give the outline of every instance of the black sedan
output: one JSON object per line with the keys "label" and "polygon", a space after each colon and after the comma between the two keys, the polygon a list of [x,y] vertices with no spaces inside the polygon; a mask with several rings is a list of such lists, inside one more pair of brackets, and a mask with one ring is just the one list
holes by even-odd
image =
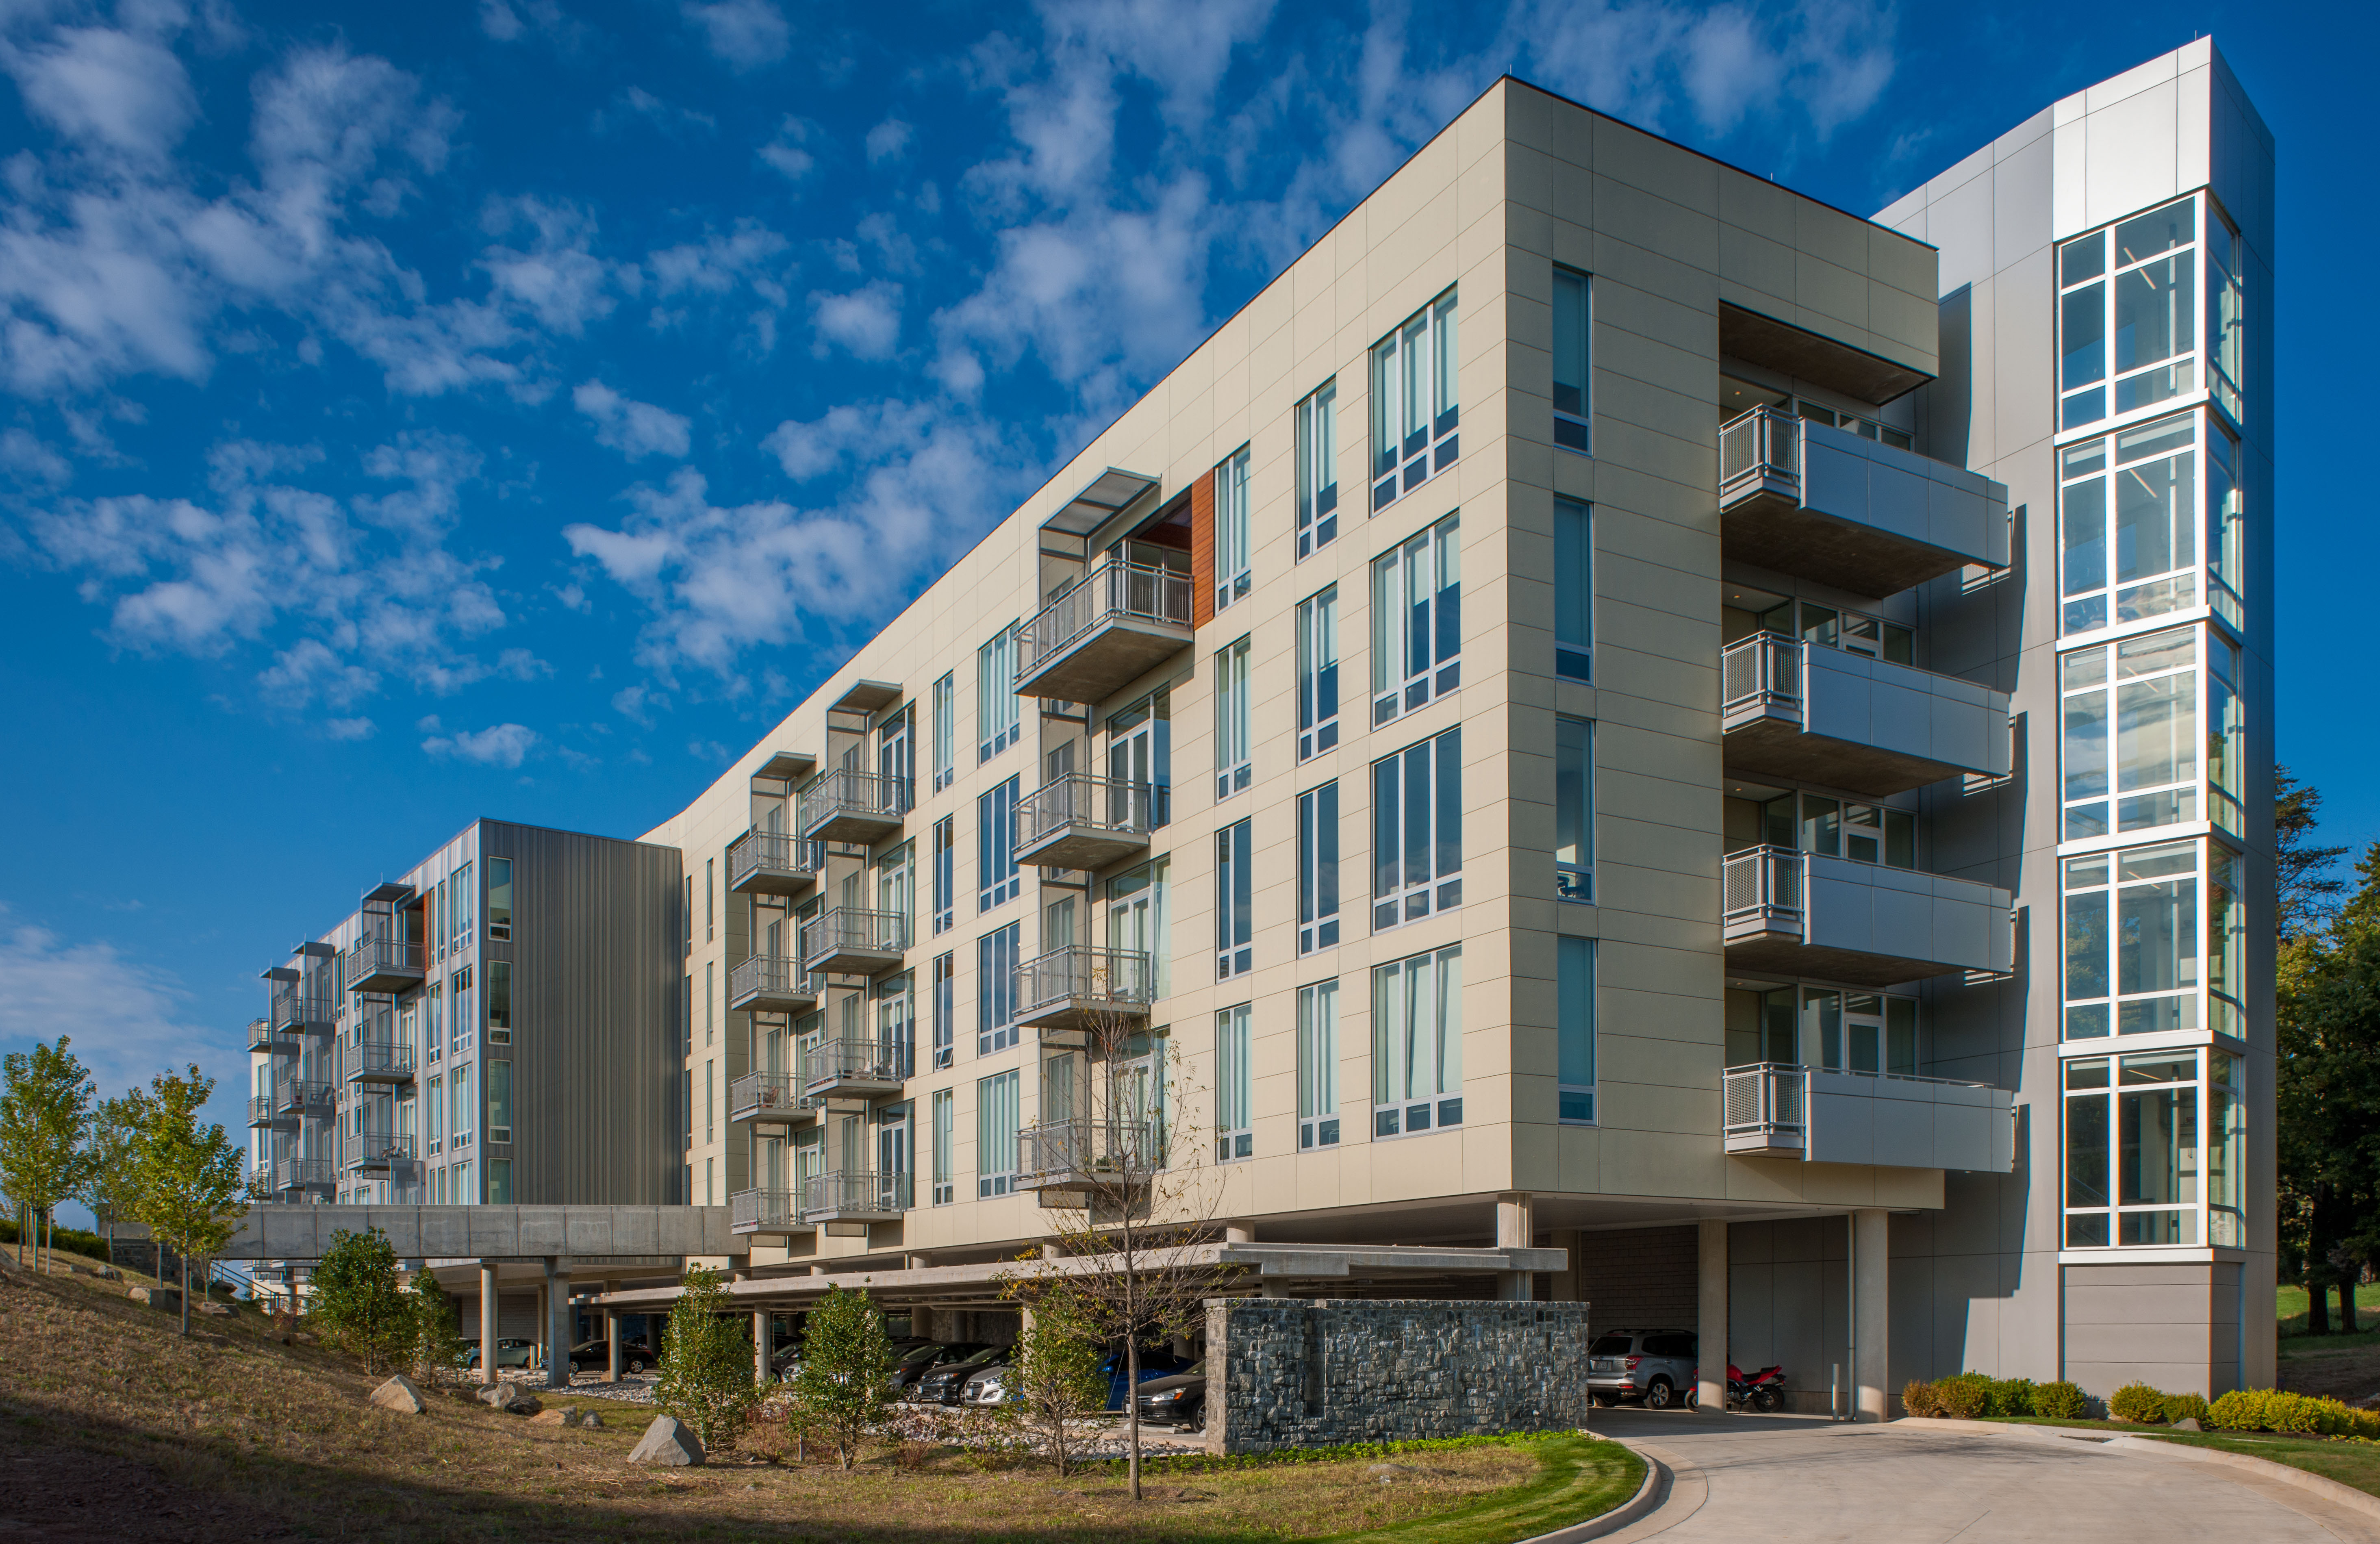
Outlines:
{"label": "black sedan", "polygon": [[1139,1385],[1137,1404],[1140,1420],[1145,1424],[1173,1425],[1186,1428],[1203,1426],[1206,1382],[1202,1361],[1192,1365],[1186,1372],[1144,1381]]}
{"label": "black sedan", "polygon": [[983,1343],[924,1343],[908,1348],[898,1356],[891,1376],[891,1385],[896,1395],[905,1395],[924,1377],[936,1369],[965,1359],[991,1348]]}
{"label": "black sedan", "polygon": [[[610,1349],[608,1340],[599,1338],[573,1346],[569,1353],[570,1370],[574,1375],[582,1372],[609,1371]],[[656,1364],[656,1360],[649,1345],[643,1340],[630,1340],[623,1343],[621,1350],[621,1367],[624,1373],[637,1376]]]}
{"label": "black sedan", "polygon": [[911,1385],[906,1395],[910,1402],[957,1405],[961,1393],[969,1378],[990,1368],[1005,1364],[1012,1353],[1008,1347],[985,1346],[965,1356],[930,1368]]}

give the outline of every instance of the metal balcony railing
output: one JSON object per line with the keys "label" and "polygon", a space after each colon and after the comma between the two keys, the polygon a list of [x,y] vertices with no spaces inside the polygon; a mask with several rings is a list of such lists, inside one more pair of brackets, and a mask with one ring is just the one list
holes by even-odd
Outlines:
{"label": "metal balcony railing", "polygon": [[785,956],[762,954],[748,958],[731,968],[729,985],[729,1006],[731,1010],[758,1009],[761,1011],[802,1012],[814,1005],[817,994],[800,960]]}
{"label": "metal balcony railing", "polygon": [[326,991],[300,989],[273,993],[271,1016],[273,1027],[277,1033],[286,1034],[328,1027],[334,1016],[336,1004]]}
{"label": "metal balcony railing", "polygon": [[248,1049],[252,1052],[269,1052],[278,1050],[294,1050],[293,1046],[280,1043],[281,1039],[272,1017],[261,1017],[249,1022]]}
{"label": "metal balcony railing", "polygon": [[255,1167],[249,1173],[246,1182],[246,1195],[252,1200],[270,1200],[277,1189],[272,1166],[268,1164]]}
{"label": "metal balcony railing", "polygon": [[829,1039],[808,1048],[803,1054],[803,1083],[813,1095],[842,1086],[896,1086],[906,1080],[912,1070],[912,1048],[906,1040],[882,1040],[867,1038]]}
{"label": "metal balcony railing", "polygon": [[1038,1124],[1021,1130],[1018,1137],[1018,1188],[1085,1188],[1145,1185],[1163,1161],[1155,1124],[1143,1120],[1111,1121],[1081,1119]]}
{"label": "metal balcony railing", "polygon": [[805,1184],[802,1210],[806,1219],[826,1216],[861,1217],[893,1216],[912,1209],[913,1175],[909,1171],[834,1170],[812,1177]]}
{"label": "metal balcony railing", "polygon": [[736,1233],[788,1233],[807,1230],[797,1191],[786,1189],[752,1189],[735,1193],[730,1197],[731,1230]]}
{"label": "metal balcony railing", "polygon": [[909,916],[903,912],[838,907],[832,908],[804,925],[800,936],[803,964],[809,970],[842,968],[846,974],[851,965],[872,965],[879,957],[896,958],[909,947]]}
{"label": "metal balcony railing", "polygon": [[274,1175],[277,1188],[329,1188],[335,1184],[334,1166],[328,1159],[286,1159],[276,1161]]}
{"label": "metal balcony railing", "polygon": [[1015,998],[1018,1019],[1029,1022],[1037,1015],[1060,1004],[1093,1012],[1104,1009],[1138,1017],[1145,1015],[1155,995],[1153,961],[1146,952],[1069,944],[1020,964],[1015,974]]}
{"label": "metal balcony railing", "polygon": [[285,1077],[277,1082],[273,1098],[275,1112],[285,1115],[328,1113],[335,1100],[335,1088],[332,1083]]}
{"label": "metal balcony railing", "polygon": [[1807,1144],[1807,1080],[1805,1068],[1794,1064],[1765,1063],[1727,1069],[1723,1074],[1723,1139],[1728,1151],[1801,1151]]}
{"label": "metal balcony railing", "polygon": [[410,1163],[416,1156],[415,1137],[410,1134],[368,1130],[351,1135],[346,1166],[351,1172],[387,1170],[397,1163]]}
{"label": "metal balcony railing", "polygon": [[1723,425],[1720,431],[1720,498],[1723,504],[1752,488],[1782,484],[1799,487],[1802,419],[1767,407],[1755,407]]}
{"label": "metal balcony railing", "polygon": [[1722,653],[1722,715],[1724,720],[1771,712],[1799,718],[1802,701],[1803,646],[1800,641],[1779,633],[1763,631],[1730,646]]}
{"label": "metal balcony railing", "polygon": [[911,807],[912,779],[851,768],[837,768],[823,774],[804,790],[799,800],[799,823],[805,839],[819,840],[868,839],[898,825]]}
{"label": "metal balcony railing", "polygon": [[793,894],[815,884],[823,871],[825,859],[822,845],[790,833],[753,831],[737,839],[728,849],[730,891],[736,893]]}
{"label": "metal balcony railing", "polygon": [[1726,857],[1722,866],[1722,930],[1730,936],[1746,931],[1801,931],[1803,915],[1804,855],[1789,848],[1763,845]]}
{"label": "metal balcony railing", "polygon": [[424,946],[419,942],[407,942],[383,935],[367,935],[344,954],[343,976],[349,992],[386,993],[420,981],[426,973]]}
{"label": "metal balcony railing", "polygon": [[270,1096],[253,1096],[249,1102],[249,1125],[252,1127],[268,1125],[273,1123],[277,1113],[276,1101]]}
{"label": "metal balcony railing", "polygon": [[1111,559],[1099,565],[1020,627],[1014,683],[1021,693],[1049,663],[1100,626],[1122,619],[1188,628],[1192,626],[1192,596],[1196,586],[1191,575],[1160,565],[1139,565]]}
{"label": "metal balcony railing", "polygon": [[753,1071],[731,1081],[728,1097],[728,1117],[731,1122],[752,1121],[791,1121],[816,1109],[818,1103],[802,1091],[802,1079],[795,1075]]}
{"label": "metal balcony railing", "polygon": [[1087,850],[1077,857],[1056,854],[1058,867],[1100,866],[1145,847],[1152,819],[1152,790],[1149,784],[1068,772],[1025,795],[1016,805],[1016,846],[1020,858],[1050,861],[1034,850],[1046,843],[1062,840]]}
{"label": "metal balcony railing", "polygon": [[366,1039],[349,1047],[346,1059],[346,1081],[352,1083],[361,1081],[407,1081],[413,1076],[415,1065],[415,1048],[408,1042]]}

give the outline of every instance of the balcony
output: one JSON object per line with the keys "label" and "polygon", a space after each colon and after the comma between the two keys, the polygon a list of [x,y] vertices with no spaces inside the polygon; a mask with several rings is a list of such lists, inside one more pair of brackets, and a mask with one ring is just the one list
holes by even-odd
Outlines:
{"label": "balcony", "polygon": [[1730,1155],[1781,1157],[1816,1161],[2007,1173],[2014,1167],[2013,1093],[1985,1084],[1771,1063],[1727,1069],[1723,1076],[1724,1146]]}
{"label": "balcony", "polygon": [[854,1038],[827,1039],[808,1048],[803,1054],[803,1088],[809,1099],[864,1100],[899,1092],[911,1072],[912,1052],[908,1042]]}
{"label": "balcony", "polygon": [[1086,1198],[1128,1196],[1147,1188],[1155,1171],[1163,1163],[1155,1126],[1151,1122],[1073,1120],[1035,1125],[1019,1132],[1018,1168],[1014,1188],[1038,1192],[1045,1206],[1080,1205]]}
{"label": "balcony", "polygon": [[1191,645],[1193,578],[1187,572],[1109,559],[1098,565],[1021,627],[1014,687],[1019,695],[1086,703],[1099,703]]}
{"label": "balcony", "polygon": [[1017,802],[1016,857],[1020,863],[1093,871],[1140,856],[1148,850],[1151,816],[1150,784],[1069,772],[1031,792]]}
{"label": "balcony", "polygon": [[2008,973],[2014,968],[2010,893],[1971,881],[1761,845],[1730,855],[1723,862],[1722,927],[1728,970],[1822,979],[1845,984],[1881,987],[1960,972]]}
{"label": "balcony", "polygon": [[1965,680],[1773,633],[1760,633],[1729,647],[1722,654],[1722,724],[1727,771],[1755,778],[1782,778],[1880,796],[1963,774],[1999,778],[2009,774],[2012,758],[2009,695]]}
{"label": "balcony", "polygon": [[804,1186],[802,1218],[807,1224],[865,1223],[896,1219],[912,1207],[913,1175],[907,1171],[837,1170],[813,1176]]}
{"label": "balcony", "polygon": [[332,1030],[336,1003],[328,991],[315,988],[315,983],[309,981],[305,986],[273,993],[271,1017],[273,1032],[283,1035],[328,1034]]}
{"label": "balcony", "polygon": [[755,1072],[744,1075],[731,1081],[728,1095],[728,1119],[733,1123],[759,1122],[790,1124],[811,1117],[820,1106],[802,1091],[801,1079],[794,1075]]}
{"label": "balcony", "polygon": [[285,1117],[277,1108],[275,1100],[270,1096],[254,1096],[249,1100],[248,1114],[248,1125],[251,1129],[278,1127],[294,1128],[297,1123],[294,1112]]}
{"label": "balcony", "polygon": [[911,779],[844,767],[826,772],[804,790],[798,805],[802,838],[812,841],[870,845],[896,833],[900,828],[911,804]]}
{"label": "balcony", "polygon": [[832,907],[801,928],[802,967],[808,971],[831,974],[873,976],[897,967],[909,943],[909,917],[902,912]]}
{"label": "balcony", "polygon": [[1719,502],[1724,556],[1867,596],[1887,596],[1970,565],[2004,569],[2011,562],[2008,498],[2005,486],[1958,468],[1842,430],[1760,407],[1733,419],[1720,430]]}
{"label": "balcony", "polygon": [[376,1131],[367,1131],[352,1136],[353,1147],[346,1161],[347,1172],[361,1173],[386,1173],[411,1163],[416,1156],[415,1141],[412,1135]]}
{"label": "balcony", "polygon": [[808,974],[795,959],[778,955],[755,955],[731,968],[729,982],[729,1010],[795,1014],[809,1012],[817,1006],[818,995],[810,983]]}
{"label": "balcony", "polygon": [[249,1025],[248,1048],[250,1052],[295,1054],[300,1050],[298,1042],[275,1028],[273,1019],[268,1016],[251,1020]]}
{"label": "balcony", "polygon": [[1040,1028],[1048,1039],[1052,1031],[1075,1033],[1140,1025],[1146,1020],[1155,995],[1153,962],[1148,953],[1070,944],[1019,965],[1016,973],[1016,1023]]}
{"label": "balcony", "polygon": [[419,986],[425,978],[424,948],[419,942],[407,942],[384,935],[366,936],[345,954],[344,978],[348,991],[379,994],[393,994]]}
{"label": "balcony", "polygon": [[350,1047],[346,1057],[346,1081],[350,1084],[370,1083],[399,1084],[411,1081],[415,1074],[415,1049],[410,1043],[377,1040],[362,1040]]}
{"label": "balcony", "polygon": [[324,1118],[334,1113],[337,1091],[332,1083],[285,1077],[277,1083],[273,1098],[275,1112],[293,1121],[298,1117]]}
{"label": "balcony", "polygon": [[730,867],[729,890],[739,894],[796,895],[815,886],[824,868],[824,855],[819,845],[787,833],[754,831],[730,845],[727,854]]}
{"label": "balcony", "polygon": [[795,1191],[781,1189],[758,1189],[736,1192],[730,1197],[731,1232],[746,1235],[791,1236],[816,1233],[815,1225],[805,1222]]}
{"label": "balcony", "polygon": [[245,1193],[251,1201],[271,1201],[277,1190],[272,1164],[264,1163],[254,1166],[247,1176]]}
{"label": "balcony", "polygon": [[281,1159],[274,1166],[275,1185],[278,1190],[330,1190],[336,1185],[334,1166],[328,1159]]}

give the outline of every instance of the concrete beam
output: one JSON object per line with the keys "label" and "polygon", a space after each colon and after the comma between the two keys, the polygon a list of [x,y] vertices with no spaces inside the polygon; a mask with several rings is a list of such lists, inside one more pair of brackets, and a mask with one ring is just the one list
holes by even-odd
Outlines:
{"label": "concrete beam", "polygon": [[251,1207],[236,1233],[215,1258],[229,1259],[319,1259],[337,1232],[381,1229],[400,1258],[541,1260],[560,1255],[580,1260],[726,1256],[747,1257],[750,1241],[733,1233],[726,1207],[630,1206],[329,1206],[262,1205]]}

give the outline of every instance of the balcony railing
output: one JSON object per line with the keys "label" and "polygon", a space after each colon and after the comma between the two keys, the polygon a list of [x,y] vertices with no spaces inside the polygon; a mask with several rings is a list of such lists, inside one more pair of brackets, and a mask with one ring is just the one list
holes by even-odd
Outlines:
{"label": "balcony railing", "polygon": [[302,989],[275,992],[273,997],[271,1017],[275,1032],[285,1034],[328,1031],[337,1005],[326,991]]}
{"label": "balcony railing", "polygon": [[912,1207],[913,1174],[908,1171],[837,1170],[812,1176],[804,1187],[803,1214],[806,1222],[895,1218]]}
{"label": "balcony railing", "polygon": [[1152,957],[1146,952],[1069,944],[1020,964],[1015,976],[1016,1023],[1046,1029],[1078,1031],[1096,1027],[1103,1018],[1120,1022],[1145,1020],[1156,993]]}
{"label": "balcony railing", "polygon": [[331,1083],[285,1077],[277,1082],[273,1098],[275,1111],[284,1115],[293,1116],[304,1114],[321,1115],[329,1113],[335,1102],[335,1088]]}
{"label": "balcony railing", "polygon": [[1152,790],[1148,784],[1094,776],[1087,773],[1067,773],[1022,796],[1016,807],[1016,855],[1020,862],[1078,869],[1099,869],[1147,851],[1150,828]]}
{"label": "balcony railing", "polygon": [[838,906],[804,924],[800,937],[804,967],[810,971],[836,974],[875,974],[895,967],[909,944],[909,916],[905,912],[870,910]]}
{"label": "balcony railing", "polygon": [[750,957],[730,969],[729,1006],[732,1011],[754,1011],[782,1013],[807,1013],[817,1005],[817,993],[801,961],[785,956],[762,954]]}
{"label": "balcony railing", "polygon": [[328,1159],[283,1159],[276,1162],[273,1173],[278,1189],[331,1188],[335,1185],[334,1167]]}
{"label": "balcony railing", "polygon": [[740,1234],[759,1233],[785,1234],[816,1231],[804,1221],[798,1192],[786,1189],[753,1189],[735,1193],[730,1197],[731,1230]]}
{"label": "balcony railing", "polygon": [[1791,849],[1764,845],[1725,857],[1722,868],[1722,924],[1729,936],[1755,931],[1798,931],[1803,924],[1803,906],[1804,855]]}
{"label": "balcony railing", "polygon": [[907,1040],[885,1040],[864,1038],[829,1039],[808,1048],[803,1054],[803,1083],[806,1092],[814,1099],[832,1095],[866,1096],[897,1091],[910,1076],[913,1052]]}
{"label": "balcony railing", "polygon": [[730,845],[727,855],[730,868],[729,890],[737,894],[795,894],[813,887],[823,871],[825,856],[820,844],[789,833],[755,831],[747,833]]}
{"label": "balcony railing", "polygon": [[348,991],[389,994],[420,984],[426,973],[424,946],[418,942],[407,942],[382,935],[370,935],[361,940],[344,955],[344,979]]}
{"label": "balcony railing", "polygon": [[1799,495],[1803,419],[1763,406],[1753,409],[1721,426],[1719,443],[1719,492],[1722,502],[1733,502],[1763,489]]}
{"label": "balcony railing", "polygon": [[1806,1146],[1806,1076],[1803,1067],[1791,1064],[1767,1063],[1727,1069],[1723,1075],[1723,1140],[1726,1152],[1802,1155]]}
{"label": "balcony railing", "polygon": [[802,1078],[795,1075],[753,1071],[731,1081],[728,1097],[728,1117],[731,1123],[753,1121],[791,1123],[816,1111],[819,1104],[803,1091]]}
{"label": "balcony railing", "polygon": [[1722,652],[1722,716],[1730,722],[1755,713],[1788,711],[1798,720],[1802,702],[1802,643],[1780,633],[1761,632],[1728,647]]}
{"label": "balcony railing", "polygon": [[1145,1121],[1099,1121],[1087,1119],[1043,1123],[1019,1132],[1016,1188],[1039,1190],[1044,1193],[1118,1191],[1145,1187],[1163,1161],[1155,1124]]}
{"label": "balcony railing", "polygon": [[1973,880],[1860,860],[1762,845],[1729,856],[1723,862],[1722,940],[1730,970],[1819,978],[1845,985],[1880,987],[1961,972],[2006,975],[2015,968],[2010,893]]}
{"label": "balcony railing", "polygon": [[277,1188],[272,1165],[268,1163],[256,1166],[249,1171],[246,1182],[246,1194],[250,1200],[268,1201],[272,1199]]}
{"label": "balcony railing", "polygon": [[1020,627],[1014,686],[1017,694],[1083,702],[1098,702],[1191,644],[1193,576],[1161,565],[1138,565],[1111,558],[1099,564]]}
{"label": "balcony railing", "polygon": [[1723,1076],[1723,1144],[1730,1155],[1790,1157],[1809,1161],[2005,1173],[2014,1169],[2013,1093],[1985,1083],[1899,1073],[1765,1063],[1725,1069]]}
{"label": "balcony railing", "polygon": [[249,1025],[248,1048],[251,1052],[295,1052],[298,1048],[293,1040],[285,1039],[275,1027],[274,1020],[268,1016],[251,1020]]}
{"label": "balcony railing", "polygon": [[350,1149],[346,1166],[351,1172],[385,1172],[399,1164],[409,1164],[416,1156],[415,1139],[411,1134],[366,1131],[349,1137]]}
{"label": "balcony railing", "polygon": [[1765,631],[1732,644],[1722,654],[1722,723],[1726,766],[1748,778],[1803,781],[1882,797],[1958,775],[2005,776],[2012,767],[2008,694],[1970,680]]}
{"label": "balcony railing", "polygon": [[271,1126],[275,1123],[279,1112],[274,1100],[270,1096],[254,1096],[249,1100],[248,1124],[251,1128]]}
{"label": "balcony railing", "polygon": [[803,791],[799,803],[799,821],[804,839],[847,843],[873,843],[898,830],[911,805],[912,779],[845,767],[827,772]]}
{"label": "balcony railing", "polygon": [[346,1082],[404,1082],[412,1079],[415,1067],[414,1047],[408,1042],[366,1039],[349,1046],[346,1060]]}

